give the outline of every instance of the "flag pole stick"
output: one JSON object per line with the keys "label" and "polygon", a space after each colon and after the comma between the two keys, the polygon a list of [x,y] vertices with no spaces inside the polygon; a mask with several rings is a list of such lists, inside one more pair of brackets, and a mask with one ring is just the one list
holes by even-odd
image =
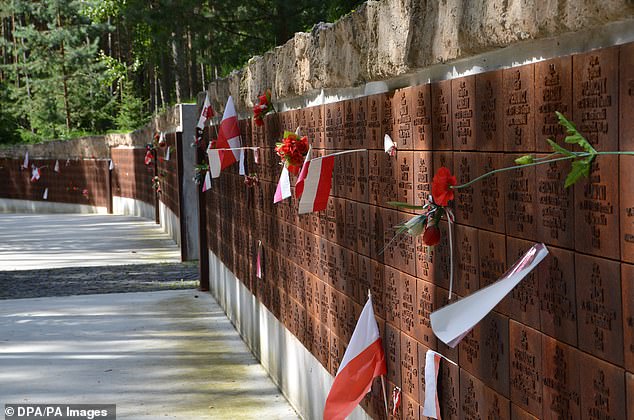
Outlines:
{"label": "flag pole stick", "polygon": [[385,410],[386,414],[386,418],[389,418],[388,404],[386,391],[385,382],[385,375],[381,375],[382,391],[383,391]]}

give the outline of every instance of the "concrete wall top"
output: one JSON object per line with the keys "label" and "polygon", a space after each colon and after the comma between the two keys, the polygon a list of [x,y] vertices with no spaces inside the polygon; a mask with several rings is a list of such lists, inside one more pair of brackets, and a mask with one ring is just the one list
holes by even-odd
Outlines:
{"label": "concrete wall top", "polygon": [[[231,94],[240,113],[248,113],[262,91],[271,87],[274,101],[302,96],[315,96],[327,89],[344,89],[415,73],[431,66],[455,62],[468,57],[536,40],[546,40],[572,33],[587,34],[617,22],[628,22],[630,27],[634,18],[634,2],[626,0],[499,0],[481,1],[459,0],[434,1],[412,0],[384,0],[367,2],[352,13],[331,24],[320,23],[309,33],[298,33],[285,44],[249,60],[246,66],[227,77],[210,82],[208,92],[215,110],[223,109],[227,97]],[[591,48],[599,48],[607,45],[595,45]],[[585,45],[578,50],[589,49]]]}

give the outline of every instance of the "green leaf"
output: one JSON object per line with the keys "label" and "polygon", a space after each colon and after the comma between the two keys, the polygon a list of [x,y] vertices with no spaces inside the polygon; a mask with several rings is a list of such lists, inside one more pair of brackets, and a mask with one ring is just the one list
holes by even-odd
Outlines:
{"label": "green leaf", "polygon": [[519,165],[525,165],[534,163],[534,159],[533,155],[524,155],[519,158],[515,159],[515,163]]}
{"label": "green leaf", "polygon": [[419,206],[408,204],[410,203],[402,202],[390,201],[386,203],[391,206],[399,208],[416,209],[420,210],[424,209],[424,206]]}
{"label": "green leaf", "polygon": [[574,156],[574,153],[573,153],[557,144],[557,143],[550,139],[547,139],[547,141],[552,148],[554,152],[557,152],[562,154],[566,156]]}
{"label": "green leaf", "polygon": [[585,138],[578,131],[573,123],[566,119],[564,115],[557,111],[555,111],[559,119],[559,123],[567,129],[568,136],[565,138],[565,142],[569,144],[576,144],[583,148],[586,152],[591,154],[596,155],[596,151]]}
{"label": "green leaf", "polygon": [[295,133],[291,131],[286,131],[285,129],[284,133],[283,138],[286,138],[290,136],[290,135],[295,136]]}
{"label": "green leaf", "polygon": [[583,159],[576,160],[572,162],[572,168],[566,178],[564,188],[568,188],[576,183],[580,179],[583,177],[588,177],[590,172],[590,167],[593,156]]}

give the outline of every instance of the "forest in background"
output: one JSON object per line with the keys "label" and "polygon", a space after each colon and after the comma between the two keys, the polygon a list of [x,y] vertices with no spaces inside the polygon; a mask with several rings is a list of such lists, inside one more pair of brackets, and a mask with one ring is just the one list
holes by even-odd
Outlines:
{"label": "forest in background", "polygon": [[308,31],[318,22],[336,20],[364,1],[356,0],[241,0],[234,2],[223,0],[0,0],[0,143],[34,142],[116,131],[129,131],[146,123],[152,114],[171,104],[192,101],[209,81],[243,66],[251,56],[260,54],[288,40],[298,31]]}

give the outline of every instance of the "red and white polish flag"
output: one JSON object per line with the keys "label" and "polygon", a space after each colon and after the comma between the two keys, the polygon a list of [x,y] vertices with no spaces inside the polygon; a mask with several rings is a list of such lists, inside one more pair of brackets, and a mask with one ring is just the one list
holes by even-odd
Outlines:
{"label": "red and white polish flag", "polygon": [[205,177],[202,188],[202,192],[205,192],[211,188],[211,180],[209,171],[208,171],[205,176]]}
{"label": "red and white polish flag", "polygon": [[335,379],[326,401],[323,418],[327,420],[341,420],[348,416],[370,390],[374,378],[387,374],[385,356],[372,304],[373,299],[369,298],[362,311],[336,375]]}
{"label": "red and white polish flag", "polygon": [[202,129],[200,130],[204,129],[205,124],[210,118],[214,116],[214,113],[209,100],[208,94],[206,94],[204,103],[201,112],[197,125],[197,128]]}
{"label": "red and white polish flag", "polygon": [[40,169],[34,165],[33,165],[32,169],[32,173],[31,182],[35,182],[39,180],[40,178]]}
{"label": "red and white polish flag", "polygon": [[290,177],[288,169],[283,165],[280,177],[273,200],[274,204],[278,203],[287,198],[291,197],[291,190]]}
{"label": "red and white polish flag", "polygon": [[425,373],[424,371],[425,379],[425,398],[423,410],[423,415],[429,417],[437,419],[441,419],[439,402],[437,390],[437,379],[440,363],[442,356],[438,353],[432,350],[428,350],[426,354]]}
{"label": "red and white polish flag", "polygon": [[210,170],[213,178],[219,177],[221,170],[228,167],[242,159],[243,151],[241,148],[241,143],[237,115],[232,97],[230,96],[227,102],[221,123],[219,127],[218,138],[216,142],[217,149],[238,149],[225,151],[208,148],[208,153]]}
{"label": "red and white polish flag", "polygon": [[323,157],[309,160],[304,163],[296,184],[296,195],[299,199],[299,206],[298,213],[302,214],[319,211],[326,209],[331,188],[332,182],[332,175],[334,167],[335,155],[331,155]]}

